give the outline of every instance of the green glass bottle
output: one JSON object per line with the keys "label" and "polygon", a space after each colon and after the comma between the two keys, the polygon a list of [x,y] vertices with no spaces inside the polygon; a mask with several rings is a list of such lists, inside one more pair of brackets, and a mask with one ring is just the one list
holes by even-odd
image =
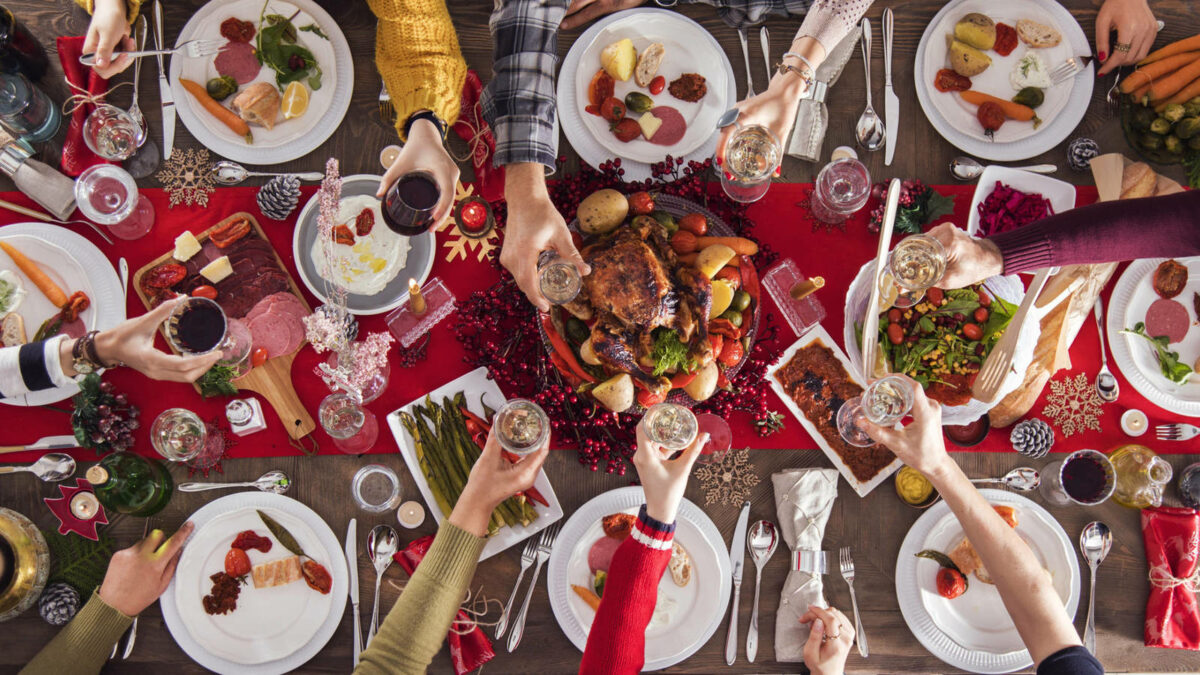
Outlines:
{"label": "green glass bottle", "polygon": [[93,487],[97,498],[105,508],[124,514],[142,517],[149,517],[161,511],[170,500],[173,490],[173,480],[163,464],[155,459],[148,459],[129,452],[113,452],[87,470],[86,477]]}

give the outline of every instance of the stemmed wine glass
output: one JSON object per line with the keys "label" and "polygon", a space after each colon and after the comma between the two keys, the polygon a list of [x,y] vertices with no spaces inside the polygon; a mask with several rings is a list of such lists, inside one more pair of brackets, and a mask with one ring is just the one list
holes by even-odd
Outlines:
{"label": "stemmed wine glass", "polygon": [[775,171],[781,163],[783,154],[782,145],[773,132],[764,125],[739,126],[731,136],[727,144],[725,170],[719,172],[723,190],[730,199],[743,203],[750,203],[759,200],[768,190]]}
{"label": "stemmed wine glass", "polygon": [[544,251],[541,255],[539,262],[539,286],[544,297],[551,303],[557,305],[568,303],[577,297],[582,287],[582,278],[576,266],[570,261],[551,251]]}
{"label": "stemmed wine glass", "polygon": [[931,236],[922,234],[913,234],[900,241],[890,253],[887,265],[880,283],[884,292],[883,297],[892,300],[891,306],[903,309],[915,306],[923,299],[927,290],[942,280],[947,264],[947,258],[943,245]]}
{"label": "stemmed wine glass", "polygon": [[365,453],[373,447],[378,437],[378,424],[375,415],[346,393],[334,393],[325,397],[319,407],[319,418],[323,429],[329,434],[337,448],[343,453],[357,455]]}
{"label": "stemmed wine glass", "polygon": [[242,322],[230,322],[219,304],[210,299],[201,297],[190,297],[175,308],[165,322],[168,342],[181,354],[198,355],[207,354],[219,349],[222,355],[220,364],[240,368],[246,361],[252,348],[252,340],[249,331]]}
{"label": "stemmed wine glass", "polygon": [[182,408],[171,408],[160,414],[153,422],[150,433],[152,444],[156,451],[169,461],[183,462],[196,458],[207,446],[207,427],[196,413]]}
{"label": "stemmed wine glass", "polygon": [[85,120],[82,131],[85,144],[97,155],[105,159],[119,161],[127,159],[134,155],[138,147],[138,140],[142,135],[143,131],[137,120],[127,111],[106,103],[96,104],[93,111]]}
{"label": "stemmed wine glass", "polygon": [[106,225],[115,236],[128,240],[138,239],[148,233],[154,224],[155,212],[152,204],[147,197],[139,192],[132,176],[118,165],[100,164],[88,168],[77,179],[74,186],[76,204],[85,217],[101,225]]}
{"label": "stemmed wine glass", "polygon": [[911,384],[904,378],[897,375],[890,375],[872,382],[864,391],[862,395],[845,401],[837,412],[837,425],[844,442],[857,447],[868,447],[874,445],[875,441],[857,425],[863,418],[883,427],[890,427],[902,419],[911,410],[914,400]]}
{"label": "stemmed wine glass", "polygon": [[503,448],[513,454],[520,456],[529,454],[539,449],[550,435],[550,419],[542,407],[531,401],[519,398],[508,401],[496,412],[494,426],[497,432],[497,438]]}

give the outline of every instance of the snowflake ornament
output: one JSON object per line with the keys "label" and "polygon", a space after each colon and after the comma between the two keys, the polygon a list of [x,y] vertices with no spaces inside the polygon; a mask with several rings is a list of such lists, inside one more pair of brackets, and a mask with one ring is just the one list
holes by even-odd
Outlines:
{"label": "snowflake ornament", "polygon": [[738,450],[730,450],[720,462],[701,465],[695,469],[695,474],[705,492],[705,506],[715,503],[725,506],[739,505],[749,499],[751,489],[761,481],[749,460],[749,448]]}
{"label": "snowflake ornament", "polygon": [[183,203],[189,206],[196,205],[207,208],[210,193],[216,189],[208,149],[176,149],[172,154],[171,158],[163,162],[155,177],[169,193],[169,208]]}
{"label": "snowflake ornament", "polygon": [[1088,379],[1086,373],[1080,373],[1073,379],[1069,376],[1059,380],[1050,382],[1051,393],[1047,397],[1047,402],[1042,414],[1059,427],[1065,437],[1087,430],[1100,431],[1099,417],[1103,414],[1102,406],[1103,402]]}
{"label": "snowflake ornament", "polygon": [[[477,261],[484,261],[492,251],[496,249],[499,244],[496,229],[487,237],[480,239],[472,239],[462,234],[456,222],[453,217],[446,220],[433,229],[437,232],[446,232],[449,238],[441,244],[448,249],[445,259],[448,263],[460,258],[467,261],[471,251],[476,251]],[[455,203],[473,195],[475,185],[464,185],[458,181],[456,188]]]}

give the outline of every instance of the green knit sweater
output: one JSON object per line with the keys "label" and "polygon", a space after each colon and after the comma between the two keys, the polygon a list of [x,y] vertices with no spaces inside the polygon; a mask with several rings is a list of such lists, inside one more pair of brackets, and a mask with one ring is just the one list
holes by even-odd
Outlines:
{"label": "green knit sweater", "polygon": [[[423,673],[440,649],[472,578],[486,539],[471,534],[447,522],[442,524],[428,552],[383,623],[375,638],[361,656],[357,674],[394,673]],[[113,646],[133,620],[106,604],[96,593],[63,630],[21,671],[22,675],[69,675],[98,673],[108,658]]]}

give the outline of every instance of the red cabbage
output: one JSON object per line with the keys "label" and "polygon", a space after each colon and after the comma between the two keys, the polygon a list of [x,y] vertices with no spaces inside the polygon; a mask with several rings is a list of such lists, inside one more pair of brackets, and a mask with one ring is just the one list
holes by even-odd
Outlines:
{"label": "red cabbage", "polygon": [[1054,210],[1048,199],[1037,193],[1025,193],[997,181],[993,192],[977,206],[980,219],[979,235],[985,237],[1007,232],[1054,214]]}

